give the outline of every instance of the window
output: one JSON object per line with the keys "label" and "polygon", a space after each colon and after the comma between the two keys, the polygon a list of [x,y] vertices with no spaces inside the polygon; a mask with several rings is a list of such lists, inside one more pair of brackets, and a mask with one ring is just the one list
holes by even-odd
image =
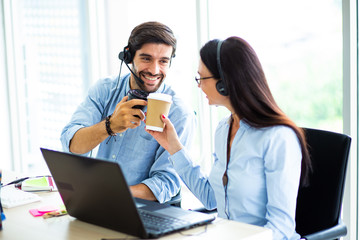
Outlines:
{"label": "window", "polygon": [[14,91],[9,93],[15,96],[15,102],[11,102],[11,112],[15,113],[13,129],[19,133],[19,141],[12,143],[17,147],[13,150],[20,153],[20,168],[26,171],[35,169],[44,166],[40,152],[39,147],[45,147],[55,149],[62,149],[59,139],[61,130],[68,121],[77,104],[81,101],[87,89],[89,81],[87,52],[88,42],[86,35],[85,7],[83,1],[66,0],[62,1],[32,0],[11,1],[13,36],[13,49],[7,49],[14,58],[14,78],[10,79],[9,84],[13,86]]}
{"label": "window", "polygon": [[[243,38],[248,41],[258,54],[274,97],[284,112],[300,126],[325,129],[338,132],[343,132],[343,111],[342,66],[343,62],[342,7],[350,2],[355,5],[353,0],[314,1],[260,0],[249,1],[243,0],[187,0],[179,1],[157,0],[133,0],[129,1],[107,0],[88,1],[84,0],[4,0],[0,7],[3,23],[1,28],[5,34],[1,42],[0,61],[5,63],[0,67],[1,85],[1,101],[7,103],[0,106],[0,124],[10,127],[3,134],[9,137],[3,139],[1,145],[7,149],[4,154],[7,161],[1,165],[20,171],[39,170],[45,166],[39,151],[40,146],[60,150],[60,132],[70,118],[76,107],[87,93],[88,87],[101,77],[118,74],[120,63],[117,55],[126,45],[131,30],[141,22],[153,20],[162,22],[172,28],[178,40],[177,52],[166,80],[198,115],[198,132],[191,152],[195,161],[203,166],[205,171],[209,172],[212,164],[213,134],[219,120],[230,114],[224,107],[209,107],[205,97],[193,79],[197,70],[200,47],[210,39],[218,38],[223,39],[235,35]],[[122,74],[128,71],[123,65]]]}
{"label": "window", "polygon": [[[239,0],[227,0],[223,1],[209,0],[209,25],[210,39],[219,38],[223,39],[234,35],[244,38],[254,48],[262,64],[269,84],[275,99],[285,113],[301,127],[319,128],[342,133],[342,14],[341,1],[327,1],[323,0],[317,1],[306,0],[297,2],[284,0],[267,1],[263,0],[251,1]],[[219,16],[219,13],[228,13]]]}

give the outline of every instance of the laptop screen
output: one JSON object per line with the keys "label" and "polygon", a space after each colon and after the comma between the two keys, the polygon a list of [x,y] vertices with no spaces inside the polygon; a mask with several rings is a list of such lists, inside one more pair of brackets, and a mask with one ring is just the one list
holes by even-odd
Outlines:
{"label": "laptop screen", "polygon": [[[159,209],[164,217],[168,211],[173,219],[175,217],[182,218],[188,224],[183,226],[179,226],[178,229],[185,229],[194,226],[208,223],[215,219],[214,217],[206,214],[194,212],[175,207],[165,204],[139,199],[135,199],[132,195],[123,173],[120,165],[114,162],[100,159],[89,158],[79,155],[51,150],[41,148],[42,153],[57,186],[68,213],[72,216],[86,222],[91,223],[144,238],[160,236],[166,232],[157,232],[151,235],[149,230],[145,228],[145,224],[141,218],[138,208],[159,215]],[[172,232],[177,229],[174,228],[166,231]]]}

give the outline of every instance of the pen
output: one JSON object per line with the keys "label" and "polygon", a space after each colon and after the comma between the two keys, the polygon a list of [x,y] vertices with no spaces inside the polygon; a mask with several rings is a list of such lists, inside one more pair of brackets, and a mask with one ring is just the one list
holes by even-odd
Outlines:
{"label": "pen", "polygon": [[26,177],[18,179],[6,184],[7,185],[3,185],[3,187],[7,186],[8,185],[15,184],[23,181],[29,178],[30,177]]}

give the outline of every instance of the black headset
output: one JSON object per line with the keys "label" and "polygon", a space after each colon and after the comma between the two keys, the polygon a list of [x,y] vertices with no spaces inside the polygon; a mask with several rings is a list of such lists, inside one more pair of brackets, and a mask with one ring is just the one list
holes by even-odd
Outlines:
{"label": "black headset", "polygon": [[118,57],[121,61],[125,63],[125,64],[129,70],[133,75],[135,79],[135,80],[139,86],[144,84],[144,81],[139,77],[135,74],[129,66],[128,64],[132,63],[133,59],[134,56],[131,53],[129,45],[125,47],[124,47],[123,51],[119,53]]}
{"label": "black headset", "polygon": [[[106,105],[102,114],[101,118],[102,120],[105,119],[106,116],[105,115],[108,110],[110,104],[114,96],[117,91],[120,80],[121,75],[121,71],[123,62],[125,62],[126,65],[132,73],[132,71],[127,64],[130,64],[132,62],[133,58],[130,52],[129,46],[125,46],[123,51],[119,53],[118,57],[121,61],[118,78],[116,86],[116,90],[115,90],[110,99]],[[134,73],[135,77],[138,77],[135,75]],[[119,95],[119,91],[117,94]],[[142,81],[141,78],[140,80]]]}
{"label": "black headset", "polygon": [[219,79],[216,84],[216,88],[219,93],[224,96],[228,96],[229,94],[225,84],[225,80],[222,69],[220,59],[221,51],[221,47],[223,43],[223,41],[221,40],[219,40],[217,46],[217,56],[216,54],[217,62],[217,66],[219,73],[220,77],[220,81]]}
{"label": "black headset", "polygon": [[[133,57],[134,57],[131,53],[129,44],[128,46],[124,47],[123,51],[119,53],[118,57],[120,60],[125,62],[125,64],[129,64],[133,61]],[[175,56],[175,54],[173,54],[170,59],[170,65],[171,67],[171,62],[172,58],[176,57]]]}
{"label": "black headset", "polygon": [[130,64],[133,61],[133,57],[130,51],[130,47],[128,46],[126,46],[122,52],[120,52],[118,56],[120,60],[124,61],[126,64]]}

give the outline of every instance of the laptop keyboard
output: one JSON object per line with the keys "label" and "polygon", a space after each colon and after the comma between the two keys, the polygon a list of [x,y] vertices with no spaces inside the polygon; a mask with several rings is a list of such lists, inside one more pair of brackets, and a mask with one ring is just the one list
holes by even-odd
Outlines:
{"label": "laptop keyboard", "polygon": [[138,209],[138,211],[147,230],[152,230],[158,232],[165,232],[181,228],[184,224],[187,224],[187,222],[183,220],[167,216],[163,216],[155,215],[154,213],[146,211],[147,210]]}

